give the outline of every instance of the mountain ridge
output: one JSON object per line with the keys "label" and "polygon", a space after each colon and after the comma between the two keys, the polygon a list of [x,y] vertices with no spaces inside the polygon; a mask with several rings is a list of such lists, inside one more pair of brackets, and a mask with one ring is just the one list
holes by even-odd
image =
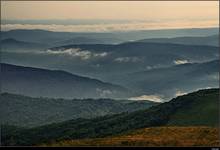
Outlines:
{"label": "mountain ridge", "polygon": [[[114,96],[119,98],[127,95],[128,90],[118,85],[114,85],[110,83],[100,81],[100,80],[79,76],[65,71],[55,70],[42,69],[38,68],[28,67],[19,66],[1,63],[1,67],[2,75],[1,73],[2,83],[2,92],[9,92],[31,96],[55,97],[68,98],[90,98],[105,97],[109,98]],[[81,95],[84,96],[85,97],[81,97]],[[28,87],[32,87],[31,89]]]}
{"label": "mountain ridge", "polygon": [[1,49],[2,51],[6,51],[10,50],[11,52],[11,50],[16,51],[24,50],[28,51],[35,50],[42,50],[48,47],[49,46],[48,44],[44,44],[36,42],[29,42],[18,40],[14,38],[5,38],[7,39],[2,39],[1,42]]}
{"label": "mountain ridge", "polygon": [[219,35],[218,34],[207,36],[193,36],[195,37],[189,36],[182,37],[168,38],[161,38],[143,39],[136,42],[145,42],[162,43],[170,43],[177,44],[194,45],[204,45],[215,46],[219,47],[219,43],[218,38],[219,40]]}
{"label": "mountain ridge", "polygon": [[[150,127],[166,126],[174,115],[181,117],[180,112],[184,112],[184,116],[192,116],[191,112],[194,108],[196,104],[203,104],[194,110],[199,110],[203,113],[198,120],[197,116],[192,118],[185,120],[189,122],[187,124],[183,122],[177,126],[193,126],[191,125],[200,126],[206,125],[208,126],[215,127],[219,125],[219,121],[218,117],[219,113],[219,88],[215,89],[205,89],[190,93],[186,95],[180,96],[177,97],[168,102],[166,102],[156,106],[153,106],[145,110],[142,110],[130,113],[124,113],[100,117],[93,119],[71,120],[59,123],[51,124],[46,126],[42,126],[34,128],[17,130],[10,127],[4,126],[4,133],[2,133],[2,141],[3,145],[8,145],[12,144],[16,145],[33,145],[45,143],[49,143],[55,141],[60,141],[74,139],[96,138],[100,138],[119,134],[138,129]],[[211,109],[201,109],[205,103],[205,105],[208,103],[215,107]],[[184,107],[184,111],[178,111]],[[213,121],[209,122],[212,117]]]}
{"label": "mountain ridge", "polygon": [[148,101],[136,101],[126,100],[100,99],[68,99],[56,98],[56,99],[41,97],[35,97],[37,98],[22,95],[7,93],[1,93],[0,99],[1,105],[1,114],[0,116],[1,120],[1,124],[14,125],[24,127],[31,127],[64,121],[71,119],[83,118],[86,119],[93,118],[106,115],[115,114],[123,112],[132,112],[138,110],[145,109],[155,105],[160,104],[159,103]]}

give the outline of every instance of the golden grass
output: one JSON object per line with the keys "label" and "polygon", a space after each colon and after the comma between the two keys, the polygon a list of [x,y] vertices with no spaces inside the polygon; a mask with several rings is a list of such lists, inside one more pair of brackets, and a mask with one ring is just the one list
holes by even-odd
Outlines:
{"label": "golden grass", "polygon": [[40,146],[213,146],[220,146],[219,134],[219,130],[218,128],[210,127],[153,127],[151,128],[147,128],[136,130],[132,132],[121,135],[111,137],[101,138],[86,139],[72,140],[68,140],[54,143],[50,144],[44,144]]}

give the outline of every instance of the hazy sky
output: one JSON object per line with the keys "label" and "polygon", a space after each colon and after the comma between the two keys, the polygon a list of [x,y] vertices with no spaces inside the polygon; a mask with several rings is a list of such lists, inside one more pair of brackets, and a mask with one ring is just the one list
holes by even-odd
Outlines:
{"label": "hazy sky", "polygon": [[28,2],[24,1],[2,1],[2,10],[2,18],[5,19],[159,19],[163,18],[167,19],[180,18],[218,18],[218,1],[163,1],[165,2],[157,1],[154,2],[150,1],[136,1],[138,2],[130,1],[89,1],[56,1],[45,1],[47,2],[32,1]]}
{"label": "hazy sky", "polygon": [[[44,2],[34,1],[26,2],[28,1],[1,1],[1,18],[4,19],[111,19],[142,20],[146,20],[159,21],[164,23],[170,20],[174,21],[175,26],[182,27],[192,27],[201,25],[201,27],[218,26],[219,21],[219,5],[218,1],[154,1],[96,1],[48,1]],[[171,23],[168,23],[163,25],[163,27],[167,27]],[[141,24],[142,28],[147,25]],[[155,26],[155,24],[150,24],[151,27]]]}

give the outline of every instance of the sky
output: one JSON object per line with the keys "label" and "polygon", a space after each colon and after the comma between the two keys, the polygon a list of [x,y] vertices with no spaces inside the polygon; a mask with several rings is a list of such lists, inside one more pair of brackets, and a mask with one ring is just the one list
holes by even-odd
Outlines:
{"label": "sky", "polygon": [[219,5],[218,1],[147,1],[47,1],[43,2],[35,1],[1,1],[1,19],[6,20],[30,20],[58,19],[66,20],[83,19],[95,20],[99,19],[112,20],[128,20],[131,22],[125,22],[117,23],[117,21],[108,23],[99,22],[96,24],[85,24],[85,23],[74,25],[65,25],[57,23],[53,23],[53,27],[41,23],[33,25],[29,23],[19,23],[19,22],[12,24],[8,23],[1,26],[3,30],[8,30],[16,28],[45,28],[49,30],[58,30],[65,31],[63,30],[76,31],[88,31],[93,30],[97,31],[122,30],[149,29],[172,28],[181,28],[204,27],[218,27],[219,21]]}

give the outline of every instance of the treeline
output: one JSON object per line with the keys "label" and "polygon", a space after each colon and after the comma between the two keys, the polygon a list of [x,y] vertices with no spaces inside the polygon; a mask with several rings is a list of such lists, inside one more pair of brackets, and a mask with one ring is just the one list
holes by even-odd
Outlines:
{"label": "treeline", "polygon": [[[199,119],[198,125],[207,125],[208,120],[205,119],[211,117],[215,118],[215,122],[211,122],[208,126],[214,126],[218,125],[218,116],[219,104],[218,106],[219,89],[208,89],[206,90],[202,90],[172,99],[170,102],[163,103],[159,105],[148,108],[150,109],[136,111],[136,112],[116,114],[117,115],[108,115],[103,117],[99,117],[94,119],[80,119],[67,121],[60,123],[54,123],[49,125],[28,129],[15,129],[9,126],[2,126],[2,130],[7,131],[2,133],[2,145],[36,145],[44,143],[53,143],[58,141],[74,139],[95,138],[110,136],[123,133],[137,129],[148,127],[163,126],[169,124],[174,115],[179,115],[182,110],[188,117],[188,111],[192,110],[196,107],[195,104],[211,102],[216,106],[215,112],[209,112],[203,113],[209,116],[203,116],[203,122],[201,122],[202,118]],[[197,122],[196,118],[188,120],[193,124]],[[186,124],[177,124],[183,126]],[[203,111],[202,109],[199,110]]]}
{"label": "treeline", "polygon": [[139,110],[146,109],[154,105],[156,105],[159,103],[148,101],[134,101],[124,100],[102,99],[70,99],[72,100],[64,99],[42,98],[34,98],[26,96],[6,93],[2,93],[0,97],[0,104],[1,102],[0,109],[1,111],[0,116],[2,124],[6,124],[20,126],[30,127],[48,124],[52,123],[61,122],[67,120],[81,118],[92,118],[106,115],[111,114],[115,114],[125,112],[131,112]]}

